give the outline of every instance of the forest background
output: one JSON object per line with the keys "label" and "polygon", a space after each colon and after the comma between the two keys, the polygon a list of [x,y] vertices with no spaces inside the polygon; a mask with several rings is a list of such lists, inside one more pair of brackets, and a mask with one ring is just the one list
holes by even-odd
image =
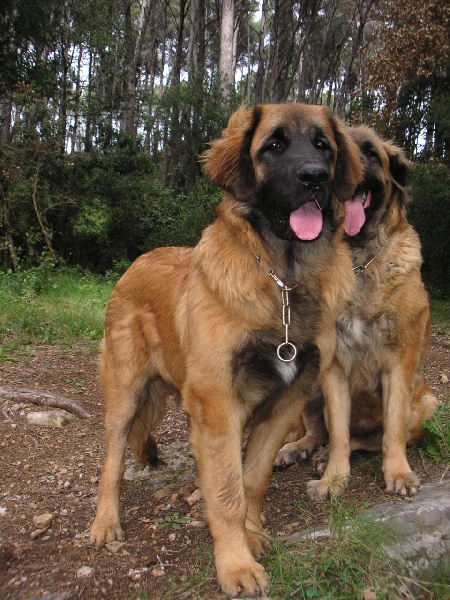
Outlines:
{"label": "forest background", "polygon": [[409,216],[421,236],[424,259],[423,276],[434,298],[450,298],[450,4],[445,0],[261,0],[3,0],[0,7],[0,272],[67,265],[102,273],[120,274],[134,258],[156,246],[195,243],[205,225],[213,219],[220,194],[203,176],[197,157],[222,130],[231,112],[242,103],[294,101],[328,105],[350,124],[366,123],[404,148],[414,165]]}

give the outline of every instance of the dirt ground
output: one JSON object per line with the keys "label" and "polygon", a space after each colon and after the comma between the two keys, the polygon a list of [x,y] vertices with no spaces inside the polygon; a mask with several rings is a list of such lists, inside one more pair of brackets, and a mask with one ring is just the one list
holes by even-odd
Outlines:
{"label": "dirt ground", "polygon": [[[211,562],[211,539],[202,518],[201,502],[195,501],[195,477],[179,479],[172,485],[166,483],[157,490],[145,480],[124,485],[121,502],[126,542],[98,550],[89,545],[88,530],[94,515],[98,479],[104,455],[102,405],[96,371],[96,357],[76,348],[70,351],[44,346],[33,348],[28,359],[1,363],[0,368],[0,386],[12,390],[26,387],[59,394],[73,399],[92,415],[87,419],[74,418],[65,426],[51,429],[28,424],[25,419],[26,412],[45,409],[11,400],[1,401],[0,433],[1,488],[0,493],[0,597],[4,599],[47,599],[80,598],[137,599],[188,598],[196,595],[195,573],[202,569],[202,561]],[[328,518],[327,503],[313,504],[306,496],[306,481],[315,477],[311,460],[274,474],[264,505],[268,528],[272,536],[323,524]],[[352,459],[352,478],[346,494],[347,501],[355,506],[390,498],[384,492],[379,459],[367,461],[367,455],[355,454]],[[435,330],[426,366],[430,385],[440,400],[449,400],[450,358],[450,337]],[[183,450],[188,438],[186,417],[176,408],[172,406],[158,434],[158,442]],[[410,453],[410,461],[423,482],[439,479],[444,470],[414,448]],[[201,598],[222,598],[211,570],[210,584],[201,593]],[[50,528],[41,531],[33,519],[45,513],[52,514]],[[188,521],[176,529],[176,513]]]}

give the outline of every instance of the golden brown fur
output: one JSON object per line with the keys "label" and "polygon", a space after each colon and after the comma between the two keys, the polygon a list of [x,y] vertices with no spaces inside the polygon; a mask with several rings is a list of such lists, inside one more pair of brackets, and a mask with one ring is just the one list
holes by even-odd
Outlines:
{"label": "golden brown fur", "polygon": [[[351,129],[351,135],[365,155],[366,171],[363,192],[371,191],[371,203],[366,209],[366,222],[357,236],[346,238],[352,249],[353,265],[368,265],[356,278],[356,287],[351,304],[339,315],[337,323],[338,338],[336,359],[324,378],[325,414],[330,436],[329,460],[321,480],[309,482],[309,495],[317,500],[323,498],[330,492],[341,492],[350,473],[349,457],[351,450],[383,450],[383,468],[387,490],[404,495],[416,493],[420,482],[411,469],[406,458],[406,447],[417,442],[423,435],[422,425],[438,405],[423,376],[423,365],[430,334],[430,317],[428,297],[420,276],[421,258],[419,238],[405,216],[406,195],[404,189],[407,179],[409,166],[402,151],[391,143],[382,141],[371,129],[362,126]],[[324,401],[317,397],[308,403],[309,408],[296,431],[291,432],[277,458],[277,464],[289,464],[327,440],[325,421],[320,418]]]}
{"label": "golden brown fur", "polygon": [[[156,445],[152,435],[163,416],[166,396],[178,393],[190,418],[192,448],[196,461],[212,537],[219,583],[225,593],[234,596],[241,592],[253,595],[263,592],[268,582],[264,569],[256,560],[267,542],[262,526],[261,508],[275,456],[287,433],[298,420],[302,402],[311,394],[321,370],[327,369],[335,353],[335,316],[344,306],[354,286],[349,248],[342,241],[343,206],[336,198],[350,195],[363,178],[358,149],[346,133],[342,123],[323,107],[299,105],[265,105],[250,109],[241,108],[231,118],[221,138],[213,142],[203,158],[206,173],[226,190],[215,222],[205,230],[196,248],[161,248],[139,257],[117,284],[107,308],[104,344],[100,362],[102,386],[105,398],[106,456],[99,487],[97,513],[91,528],[91,540],[98,545],[124,537],[119,518],[119,497],[126,441],[141,461],[157,462]],[[299,353],[292,363],[281,362],[275,351],[284,338],[280,287],[261,267],[298,286],[290,294],[292,314],[289,334]],[[319,203],[324,218],[321,234],[309,242],[297,238],[289,224],[292,213],[307,203]],[[241,458],[242,431],[249,422],[253,423],[243,465]]]}

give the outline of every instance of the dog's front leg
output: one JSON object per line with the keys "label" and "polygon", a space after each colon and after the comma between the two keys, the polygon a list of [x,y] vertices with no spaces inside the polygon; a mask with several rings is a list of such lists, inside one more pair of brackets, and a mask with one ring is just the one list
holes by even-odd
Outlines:
{"label": "dog's front leg", "polygon": [[241,594],[256,596],[265,594],[268,582],[264,568],[256,562],[251,552],[246,538],[245,523],[247,508],[243,485],[241,450],[242,423],[237,414],[239,408],[230,406],[230,401],[206,400],[204,396],[185,389],[184,395],[184,404],[190,416],[192,449],[200,476],[202,493],[206,508],[206,514],[214,544],[215,563],[219,582],[224,593],[234,597]]}
{"label": "dog's front leg", "polygon": [[409,421],[413,379],[414,375],[414,364],[408,369],[393,358],[388,368],[383,371],[382,376],[383,400],[383,442],[382,446],[383,456],[383,470],[387,491],[403,495],[416,494],[419,488],[420,481],[409,465],[406,454],[407,429]]}
{"label": "dog's front leg", "polygon": [[263,529],[262,508],[264,497],[272,475],[274,460],[280,447],[283,443],[288,433],[301,420],[301,412],[305,402],[304,395],[293,387],[289,392],[285,393],[283,397],[278,400],[269,418],[258,423],[252,431],[247,444],[244,466],[244,486],[248,506],[246,524],[247,536],[251,550],[256,558],[260,557],[269,544],[269,537]]}
{"label": "dog's front leg", "polygon": [[309,481],[307,487],[308,495],[315,500],[324,500],[329,494],[338,495],[343,492],[350,474],[350,416],[351,400],[346,375],[335,359],[331,365],[322,376],[321,385],[325,400],[325,412],[329,438],[329,457],[327,465],[321,479]]}

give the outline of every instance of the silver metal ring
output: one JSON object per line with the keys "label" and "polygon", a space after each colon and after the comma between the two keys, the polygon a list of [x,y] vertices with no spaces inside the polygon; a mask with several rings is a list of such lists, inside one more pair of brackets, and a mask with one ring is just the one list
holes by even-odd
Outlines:
{"label": "silver metal ring", "polygon": [[[284,362],[290,362],[295,359],[295,358],[297,354],[297,349],[295,345],[289,342],[285,342],[281,344],[280,344],[277,349],[277,354],[279,359]],[[293,355],[289,358],[283,358],[280,353],[283,347],[290,347],[292,354]]]}

